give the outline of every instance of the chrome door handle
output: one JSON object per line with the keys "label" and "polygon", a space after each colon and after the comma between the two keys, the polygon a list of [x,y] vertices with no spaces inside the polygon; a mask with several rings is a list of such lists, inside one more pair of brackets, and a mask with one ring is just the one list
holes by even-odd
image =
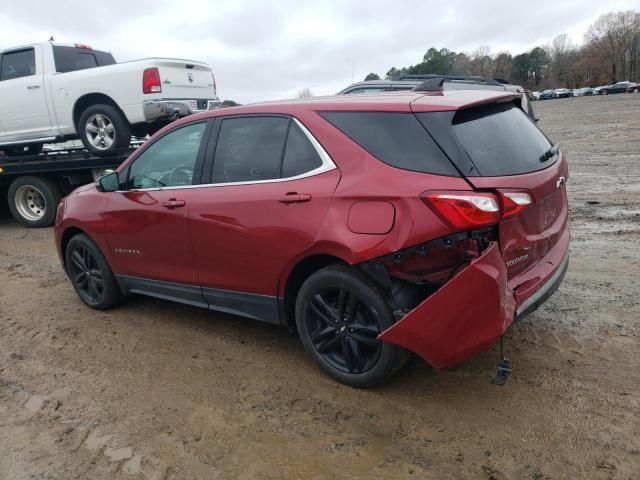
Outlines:
{"label": "chrome door handle", "polygon": [[39,89],[40,87],[40,85],[30,85],[26,87],[27,89],[32,90]]}

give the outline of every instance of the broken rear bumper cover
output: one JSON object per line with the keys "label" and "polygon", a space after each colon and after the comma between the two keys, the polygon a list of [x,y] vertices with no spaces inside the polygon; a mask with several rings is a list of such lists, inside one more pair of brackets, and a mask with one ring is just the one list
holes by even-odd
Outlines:
{"label": "broken rear bumper cover", "polygon": [[497,243],[493,242],[485,251],[452,279],[391,327],[380,334],[379,339],[398,345],[417,354],[435,368],[445,368],[461,362],[481,352],[488,350],[516,319],[520,319],[543,303],[560,285],[568,266],[568,234],[566,242],[561,241],[541,264],[541,270],[534,281],[527,283],[526,296],[510,287],[505,264]]}

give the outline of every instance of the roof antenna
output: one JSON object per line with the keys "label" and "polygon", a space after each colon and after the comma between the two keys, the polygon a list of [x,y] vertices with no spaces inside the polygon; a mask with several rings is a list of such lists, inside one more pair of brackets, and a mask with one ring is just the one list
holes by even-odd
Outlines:
{"label": "roof antenna", "polygon": [[51,42],[55,41],[54,40],[54,37],[52,36],[51,36],[48,41]]}

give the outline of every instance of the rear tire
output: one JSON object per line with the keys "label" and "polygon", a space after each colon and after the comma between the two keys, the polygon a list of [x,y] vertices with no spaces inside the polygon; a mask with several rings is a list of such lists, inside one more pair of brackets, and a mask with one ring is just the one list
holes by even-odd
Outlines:
{"label": "rear tire", "polygon": [[103,310],[111,308],[123,303],[125,297],[120,289],[114,276],[106,260],[97,245],[87,236],[83,234],[78,234],[71,238],[66,247],[65,254],[65,265],[67,274],[76,292],[82,301],[92,309]]}
{"label": "rear tire", "polygon": [[55,220],[57,206],[62,196],[59,186],[52,180],[45,178],[27,176],[20,177],[12,182],[8,191],[8,203],[11,213],[16,220],[28,228],[41,228],[51,226]]}
{"label": "rear tire", "polygon": [[366,388],[381,384],[403,365],[408,357],[408,352],[393,344],[376,340],[379,334],[394,324],[394,315],[383,294],[367,276],[354,268],[341,265],[333,265],[317,271],[304,282],[296,300],[296,322],[298,331],[305,350],[323,371],[338,382],[357,388]]}
{"label": "rear tire", "polygon": [[123,151],[129,147],[131,140],[131,127],[128,121],[118,108],[111,105],[103,104],[97,104],[89,107],[83,111],[79,119],[77,127],[77,133],[86,148],[95,155],[100,156],[111,156]]}

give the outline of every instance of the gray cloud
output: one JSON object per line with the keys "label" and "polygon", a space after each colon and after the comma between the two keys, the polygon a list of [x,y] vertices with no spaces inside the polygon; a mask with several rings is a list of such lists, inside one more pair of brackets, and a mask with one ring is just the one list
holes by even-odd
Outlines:
{"label": "gray cloud", "polygon": [[602,13],[640,7],[640,0],[612,0],[604,4],[596,0],[518,2],[461,0],[454,2],[430,1],[412,1],[390,2],[386,0],[309,2],[290,0],[267,2],[256,0],[215,1],[197,0],[160,0],[139,2],[111,0],[105,4],[59,0],[55,2],[0,0],[0,48],[44,40],[53,34],[57,41],[72,43],[78,41],[109,49],[121,61],[150,56],[174,56],[201,60],[211,64],[215,72],[221,97],[247,102],[294,96],[301,89],[307,87],[317,94],[334,93],[350,83],[352,78],[359,80],[371,71],[382,75],[392,66],[400,67],[419,62],[426,49],[431,46],[470,51],[481,45],[489,45],[493,52],[508,50],[517,53],[549,42],[556,34],[567,33],[578,43],[587,27]]}

